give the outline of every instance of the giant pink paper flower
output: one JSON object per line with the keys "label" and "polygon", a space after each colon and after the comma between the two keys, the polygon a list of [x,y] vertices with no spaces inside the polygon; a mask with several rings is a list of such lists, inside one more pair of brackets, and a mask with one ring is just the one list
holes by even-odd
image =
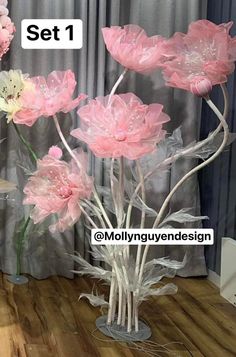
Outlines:
{"label": "giant pink paper flower", "polygon": [[48,75],[47,79],[41,76],[31,78],[32,83],[35,85],[36,90],[40,91],[44,97],[44,110],[43,115],[47,117],[48,116],[52,116],[57,113],[63,111],[61,112],[67,113],[69,112],[79,105],[80,101],[88,97],[84,94],[79,95],[76,99],[72,98],[76,85],[75,74],[70,70],[65,71],[54,71]]}
{"label": "giant pink paper flower", "polygon": [[102,31],[103,36],[106,46],[112,57],[122,65],[128,69],[143,73],[149,72],[156,69],[161,65],[162,61],[162,56],[161,49],[164,39],[160,36],[156,36],[148,37],[145,32],[142,28],[136,25],[127,25],[122,28],[118,26],[114,26],[103,28]]}
{"label": "giant pink paper flower", "polygon": [[175,33],[172,38],[166,41],[163,47],[163,52],[167,59],[164,65],[164,76],[167,85],[192,91],[195,94],[202,96],[206,95],[211,89],[213,85],[223,83],[227,81],[227,76],[234,71],[234,62],[236,59],[236,37],[232,38],[228,33],[233,23],[231,22],[225,24],[217,25],[207,20],[199,20],[190,24],[187,34],[179,33]]}
{"label": "giant pink paper flower", "polygon": [[24,124],[28,126],[32,126],[40,116],[51,116],[62,110],[65,114],[78,106],[79,102],[88,96],[81,94],[75,100],[72,97],[76,84],[74,73],[70,70],[62,72],[58,71],[55,71],[48,75],[47,81],[44,77],[36,77],[30,78],[19,70],[11,70],[8,72],[4,71],[0,73],[0,110],[6,112],[8,121],[12,120],[17,124]]}
{"label": "giant pink paper flower", "polygon": [[24,189],[26,196],[23,203],[28,205],[35,205],[30,215],[35,224],[41,222],[47,217],[52,214],[57,214],[58,219],[57,223],[49,227],[51,232],[59,231],[62,232],[71,226],[79,220],[81,213],[79,201],[82,199],[89,198],[92,192],[93,180],[86,173],[86,158],[84,152],[75,153],[81,164],[80,170],[73,159],[70,163],[60,160],[61,155],[58,155],[59,148],[52,147],[48,155],[44,156],[42,160],[38,160],[37,166],[37,170],[30,178]]}
{"label": "giant pink paper flower", "polygon": [[144,105],[138,97],[131,93],[103,97],[99,97],[89,102],[89,104],[79,109],[78,113],[82,122],[82,127],[72,131],[70,134],[87,143],[89,147],[97,157],[108,157],[117,158],[123,156],[129,159],[133,160],[153,151],[160,140],[164,138],[166,132],[162,128],[162,124],[170,120],[167,114],[162,112],[163,106],[159,104]]}
{"label": "giant pink paper flower", "polygon": [[10,44],[13,38],[13,35],[15,31],[15,27],[11,20],[8,16],[9,12],[7,8],[7,0],[0,0],[0,60],[2,57],[9,49]]}

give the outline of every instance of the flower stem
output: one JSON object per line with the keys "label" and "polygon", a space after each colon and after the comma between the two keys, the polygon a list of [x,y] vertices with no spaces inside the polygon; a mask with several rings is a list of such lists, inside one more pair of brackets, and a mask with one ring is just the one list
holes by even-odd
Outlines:
{"label": "flower stem", "polygon": [[113,178],[114,180],[114,164],[115,160],[116,159],[112,158],[110,164],[110,181],[111,193],[113,201],[115,212],[117,222],[118,224],[118,211],[119,209],[118,204],[116,198],[115,192]]}
{"label": "flower stem", "polygon": [[94,186],[93,193],[93,195],[97,203],[98,207],[99,207],[104,218],[108,226],[108,227],[112,229],[113,227],[111,222],[104,208],[102,203],[96,190]]}
{"label": "flower stem", "polygon": [[113,305],[115,289],[116,279],[114,273],[114,267],[112,267],[112,275],[110,288],[109,297],[109,306],[107,320],[107,325],[111,325],[112,321],[112,317],[113,307],[115,305]]}
{"label": "flower stem", "polygon": [[23,226],[19,234],[19,240],[17,242],[17,262],[16,275],[20,275],[21,273],[21,258],[23,247],[24,242],[27,228],[29,224],[30,220],[30,217],[28,217]]}
{"label": "flower stem", "polygon": [[[220,123],[214,132],[213,132],[205,139],[201,141],[196,143],[194,146],[188,147],[170,157],[167,158],[162,162],[157,165],[150,171],[144,176],[144,182],[148,179],[159,169],[173,163],[179,159],[200,149],[213,140],[215,136],[219,133],[222,127],[222,124]],[[142,183],[140,181],[130,199],[127,211],[126,220],[126,228],[129,228],[130,224],[131,215],[133,206],[133,202],[136,196],[139,192],[142,187]],[[229,106],[228,93],[225,85],[223,84],[221,87],[223,93],[224,99],[224,111],[223,115],[225,119],[226,118],[228,114]]]}
{"label": "flower stem", "polygon": [[98,207],[88,200],[86,198],[84,201],[88,207],[92,210],[93,210],[93,211],[97,217],[101,225],[101,227],[105,229],[106,227],[104,220],[100,212]]}
{"label": "flower stem", "polygon": [[121,227],[123,223],[124,213],[124,181],[125,177],[124,170],[124,159],[122,156],[119,161],[119,183],[120,199],[118,221],[118,228],[122,228]]}
{"label": "flower stem", "polygon": [[128,71],[128,70],[126,67],[121,74],[118,79],[115,83],[109,95],[108,104],[109,104],[111,97],[111,96],[115,94],[116,90],[118,87],[120,83],[121,83],[125,76]]}
{"label": "flower stem", "polygon": [[18,134],[18,136],[24,145],[27,149],[29,151],[30,155],[35,163],[36,163],[38,159],[36,154],[32,148],[29,142],[24,138],[19,129],[17,125],[13,122],[13,125],[15,129],[17,134]]}
{"label": "flower stem", "polygon": [[140,227],[142,230],[145,226],[145,208],[144,206],[146,202],[146,197],[144,181],[144,177],[141,166],[138,160],[137,159],[136,165],[137,163],[137,168],[139,177],[139,181],[141,185],[142,203],[141,221]]}
{"label": "flower stem", "polygon": [[[16,256],[17,260],[16,265],[16,275],[20,275],[21,273],[21,262],[23,247],[24,242],[26,235],[26,231],[28,227],[30,221],[30,217],[28,217],[19,233],[19,239],[17,240],[16,247]],[[37,163],[38,158],[31,145],[30,144],[24,137],[21,133],[17,125],[13,122],[13,125],[19,138],[28,151],[35,164]]]}
{"label": "flower stem", "polygon": [[224,132],[224,137],[222,142],[220,146],[216,152],[209,158],[205,161],[195,167],[184,176],[174,187],[166,198],[159,212],[153,225],[153,228],[156,228],[160,222],[169,202],[171,198],[177,190],[188,178],[201,169],[206,166],[214,160],[223,150],[227,143],[228,138],[229,134],[229,129],[224,117],[220,112],[218,109],[210,99],[209,97],[205,97],[206,102],[213,111],[217,116],[223,128]]}
{"label": "flower stem", "polygon": [[[142,245],[138,245],[137,250],[136,256],[135,273],[134,280],[137,288],[134,294],[133,295],[133,300],[134,318],[135,330],[137,333],[139,328],[138,323],[138,305],[139,287],[138,282],[140,266],[142,250]],[[140,229],[143,229],[145,226],[145,209],[144,205],[146,200],[146,195],[144,181],[144,177],[141,166],[138,160],[137,159],[136,165],[137,163],[137,169],[139,177],[139,181],[141,185],[142,202],[143,202],[142,208],[141,217]]]}
{"label": "flower stem", "polygon": [[[229,129],[225,118],[218,109],[215,105],[210,99],[209,96],[207,96],[204,98],[209,106],[217,116],[224,131],[224,135],[223,140],[220,146],[216,152],[209,158],[205,161],[195,167],[186,174],[173,188],[166,198],[153,224],[153,228],[156,228],[160,223],[163,215],[168,205],[170,200],[179,187],[190,177],[201,169],[203,168],[216,159],[226,146],[229,135]],[[150,245],[145,247],[142,259],[138,283],[141,284],[146,260]]]}
{"label": "flower stem", "polygon": [[67,142],[63,134],[61,129],[56,115],[53,115],[54,122],[59,136],[63,143],[66,149],[70,155],[75,161],[80,170],[81,169],[81,165],[79,161],[78,160],[70,147]]}
{"label": "flower stem", "polygon": [[[81,169],[81,165],[79,161],[76,157],[72,150],[68,144],[63,134],[61,129],[56,115],[53,116],[54,121],[58,134],[62,141],[66,149],[70,155],[75,161],[80,170]],[[99,197],[95,188],[94,186],[93,193],[94,197],[100,209],[103,216],[109,227],[110,228],[112,228],[112,225],[105,211],[101,201]]]}
{"label": "flower stem", "polygon": [[80,205],[80,209],[83,214],[84,214],[85,218],[89,221],[91,225],[94,229],[98,229],[98,227],[88,214],[84,208]]}

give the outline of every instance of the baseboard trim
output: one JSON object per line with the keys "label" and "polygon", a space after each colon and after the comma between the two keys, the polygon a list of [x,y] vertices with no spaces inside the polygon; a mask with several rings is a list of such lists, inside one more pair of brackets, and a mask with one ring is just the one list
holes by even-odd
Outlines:
{"label": "baseboard trim", "polygon": [[209,281],[210,281],[216,286],[219,288],[220,288],[220,275],[219,275],[215,272],[209,269],[208,270],[208,277],[207,277]]}

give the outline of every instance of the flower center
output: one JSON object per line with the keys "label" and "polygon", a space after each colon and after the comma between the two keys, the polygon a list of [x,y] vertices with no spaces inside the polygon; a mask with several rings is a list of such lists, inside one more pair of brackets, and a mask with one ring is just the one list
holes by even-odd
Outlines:
{"label": "flower center", "polygon": [[121,130],[118,130],[115,134],[114,136],[115,140],[119,141],[123,141],[126,140],[127,136],[125,131]]}
{"label": "flower center", "polygon": [[25,86],[25,80],[21,72],[21,71],[14,70],[10,70],[9,72],[4,71],[0,73],[0,97],[4,98],[6,102],[8,102],[14,99],[18,99]]}
{"label": "flower center", "polygon": [[63,198],[67,198],[71,196],[72,195],[72,191],[70,187],[66,186],[61,186],[61,187],[57,189],[58,194]]}
{"label": "flower center", "polygon": [[196,66],[195,67],[193,71],[195,73],[198,66],[200,71],[198,74],[201,75],[205,75],[204,74],[201,70],[202,66],[205,62],[210,61],[216,60],[216,53],[217,53],[214,42],[210,43],[205,42],[202,40],[197,44],[193,45],[185,51],[185,61],[187,66],[190,67]]}

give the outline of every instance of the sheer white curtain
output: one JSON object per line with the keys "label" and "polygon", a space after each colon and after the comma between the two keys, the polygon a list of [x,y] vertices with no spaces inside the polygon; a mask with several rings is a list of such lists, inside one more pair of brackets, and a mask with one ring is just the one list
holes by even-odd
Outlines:
{"label": "sheer white curtain", "polygon": [[[150,36],[159,33],[164,36],[170,36],[176,31],[186,31],[189,23],[206,15],[206,1],[198,0],[71,0],[11,0],[9,5],[11,16],[16,25],[17,31],[9,53],[2,62],[2,69],[19,69],[31,75],[46,75],[53,70],[72,69],[76,74],[78,81],[78,92],[83,92],[92,97],[106,93],[110,90],[121,69],[106,52],[101,34],[101,28],[105,26],[133,23],[142,26]],[[14,196],[14,201],[0,200],[0,256],[1,270],[12,274],[15,270],[15,254],[13,234],[16,228],[16,223],[24,214],[24,209],[21,205],[23,187],[27,177],[18,165],[27,166],[26,154],[14,132],[14,128],[3,119],[0,123],[0,136],[8,139],[1,145],[0,166],[1,176],[17,182],[20,189]],[[73,229],[62,235],[52,237],[40,227],[37,232],[31,234],[25,245],[23,263],[24,271],[38,278],[44,278],[53,274],[60,274],[66,276],[71,276],[70,271],[74,263],[64,254],[78,250],[90,260],[89,249],[84,232],[82,221]],[[149,76],[143,76],[130,72],[118,91],[133,91],[146,103],[156,102],[163,103],[172,120],[168,127],[168,133],[181,124],[184,141],[186,145],[198,137],[200,122],[200,109],[201,103],[186,92],[165,87],[160,74],[156,73]],[[82,18],[84,26],[84,47],[80,50],[22,50],[20,42],[20,28],[21,20],[28,18]],[[197,163],[189,160],[185,162],[178,162],[169,173],[160,178],[153,178],[149,185],[149,196],[154,207],[159,207],[165,195],[174,184],[178,178],[182,176],[186,170]],[[41,119],[30,129],[24,127],[24,134],[30,141],[39,155],[44,155],[50,145],[58,143],[59,139],[50,119]],[[199,210],[198,188],[196,176],[177,192],[172,201],[170,209],[175,210],[185,207],[195,207]],[[198,275],[205,274],[205,264],[203,248],[194,248],[189,251],[191,263],[183,270],[182,275]],[[76,125],[77,119],[75,115],[61,115],[60,122],[72,147],[78,144],[69,135],[69,129]],[[106,179],[101,161],[90,155],[91,169],[95,175],[97,184],[105,183]],[[169,255],[181,260],[185,249],[173,247],[167,249],[154,247],[151,251],[152,256],[163,255]]]}

